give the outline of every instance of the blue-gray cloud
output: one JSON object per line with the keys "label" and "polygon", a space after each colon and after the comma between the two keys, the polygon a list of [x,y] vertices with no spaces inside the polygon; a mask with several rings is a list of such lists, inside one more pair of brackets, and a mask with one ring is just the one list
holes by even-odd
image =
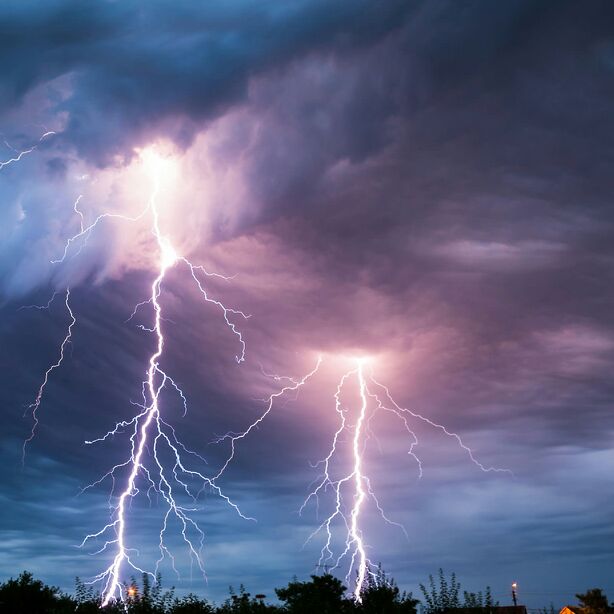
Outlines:
{"label": "blue-gray cloud", "polygon": [[[255,316],[245,325],[250,355],[244,372],[233,364],[233,340],[175,278],[167,287],[173,341],[168,344],[168,362],[193,401],[182,427],[190,445],[217,461],[221,452],[208,444],[217,433],[240,426],[260,408],[252,393],[260,362],[294,374],[307,364],[296,352],[355,348],[403,356],[387,374],[401,400],[462,432],[488,462],[512,467],[515,480],[482,475],[444,441],[422,431],[426,475],[420,483],[400,441],[384,428],[380,434],[388,448],[373,461],[389,514],[407,524],[410,543],[372,521],[374,555],[410,588],[439,566],[456,568],[478,590],[489,581],[503,602],[510,579],[518,579],[531,606],[558,604],[592,584],[607,586],[614,548],[611,521],[613,318],[612,172],[614,61],[611,4],[559,2],[384,3],[307,1],[294,3],[97,3],[84,9],[79,2],[4,3],[0,11],[0,108],[3,118],[27,118],[33,97],[46,102],[36,122],[58,121],[63,128],[23,164],[0,170],[3,208],[0,246],[3,302],[1,333],[3,465],[3,505],[7,575],[36,562],[41,574],[65,586],[85,558],[64,558],[74,540],[90,529],[102,490],[72,501],[71,493],[107,469],[107,459],[122,455],[121,442],[112,443],[103,455],[79,443],[125,416],[136,397],[151,339],[124,322],[133,304],[146,295],[150,276],[142,271],[108,280],[100,272],[114,247],[110,230],[90,246],[73,295],[80,319],[69,358],[50,384],[26,474],[18,474],[22,441],[29,426],[20,416],[61,338],[65,317],[57,305],[51,313],[15,311],[20,303],[38,301],[74,271],[42,268],[73,223],[74,175],[81,166],[112,165],[152,139],[168,137],[187,150],[200,135],[209,137],[219,176],[236,168],[244,190],[237,204],[221,188],[211,214],[216,225],[212,243],[194,250],[240,276],[217,291]],[[324,398],[313,392],[281,407],[240,452],[226,485],[262,523],[247,528],[216,508],[210,520],[212,591],[219,596],[224,582],[252,579],[251,588],[268,591],[314,562],[314,549],[298,550],[316,519],[294,515],[313,476],[306,461],[322,456],[331,424]],[[18,146],[39,128],[5,125],[1,131]],[[396,471],[387,470],[391,449],[404,461]],[[56,504],[40,506],[54,492]],[[254,572],[253,559],[267,552]]]}
{"label": "blue-gray cloud", "polygon": [[82,155],[101,163],[108,162],[113,154],[128,154],[167,119],[177,119],[171,134],[179,143],[188,144],[198,127],[234,103],[245,99],[249,78],[308,54],[349,53],[355,48],[371,44],[399,26],[412,7],[409,3],[394,1],[376,6],[368,2],[299,2],[283,6],[275,2],[254,3],[248,2],[212,3],[205,6],[186,1],[170,4],[163,2],[103,2],[87,8],[78,2],[10,2],[3,5],[0,15],[3,65],[3,82],[0,109],[17,105],[34,85],[64,76],[69,76],[68,96],[53,109],[69,113],[68,124],[62,138]]}

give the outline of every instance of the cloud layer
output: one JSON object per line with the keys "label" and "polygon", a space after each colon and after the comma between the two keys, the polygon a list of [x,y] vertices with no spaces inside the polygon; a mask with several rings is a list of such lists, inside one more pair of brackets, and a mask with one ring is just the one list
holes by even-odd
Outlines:
{"label": "cloud layer", "polygon": [[[307,463],[323,456],[334,424],[333,388],[342,368],[336,356],[359,352],[377,356],[377,375],[391,385],[399,401],[461,432],[486,463],[510,467],[516,478],[484,475],[444,438],[419,427],[426,475],[419,481],[402,436],[386,420],[377,428],[383,450],[368,457],[389,516],[407,525],[410,543],[372,517],[368,523],[373,556],[411,589],[440,566],[456,570],[473,590],[489,582],[503,603],[511,580],[517,579],[530,606],[559,605],[590,585],[607,585],[614,543],[611,525],[614,336],[612,324],[612,125],[610,113],[614,75],[611,5],[563,2],[433,3],[305,0],[293,3],[100,2],[85,11],[80,2],[7,2],[0,9],[0,126],[5,142],[1,161],[36,144],[36,150],[0,170],[0,261],[3,466],[17,468],[28,423],[21,417],[61,339],[66,321],[59,301],[49,312],[16,311],[20,305],[43,301],[70,281],[79,318],[70,356],[51,382],[25,472],[3,473],[4,576],[27,567],[64,586],[81,570],[99,571],[96,561],[71,549],[105,512],[105,489],[72,496],[107,468],[107,458],[123,454],[120,440],[102,453],[80,444],[131,412],[152,339],[124,319],[149,290],[156,257],[146,218],[134,224],[105,219],[78,255],[57,266],[50,263],[80,226],[73,204],[78,196],[87,221],[105,212],[139,213],[152,188],[137,150],[154,145],[170,157],[172,179],[161,193],[162,224],[181,252],[221,273],[238,275],[230,283],[211,281],[215,295],[253,315],[243,326],[248,345],[248,364],[236,367],[234,342],[215,311],[202,306],[181,269],[173,272],[164,291],[170,341],[165,359],[193,403],[180,427],[190,445],[217,462],[222,452],[207,444],[216,434],[245,426],[273,385],[260,371],[301,375],[323,351],[326,365],[311,389],[277,407],[270,419],[242,448],[225,486],[261,523],[245,526],[212,501],[202,515],[207,531],[211,595],[219,596],[231,580],[265,592],[312,567],[319,547],[299,548],[316,523],[315,514],[295,514],[314,475]],[[154,527],[155,508],[138,526],[145,543]],[[48,129],[57,133],[37,142]]]}

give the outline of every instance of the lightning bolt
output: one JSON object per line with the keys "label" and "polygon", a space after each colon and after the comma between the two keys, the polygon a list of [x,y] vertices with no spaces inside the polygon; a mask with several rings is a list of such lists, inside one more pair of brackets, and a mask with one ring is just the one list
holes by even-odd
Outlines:
{"label": "lightning bolt", "polygon": [[[117,599],[124,601],[122,577],[127,568],[143,573],[156,574],[141,568],[137,562],[130,529],[131,504],[145,487],[147,497],[154,491],[166,505],[158,541],[159,556],[154,570],[167,558],[176,572],[175,558],[165,539],[170,523],[177,523],[191,562],[206,576],[203,555],[204,533],[195,520],[200,495],[206,490],[218,496],[243,519],[251,521],[217,484],[235,457],[238,443],[259,427],[282,396],[298,392],[319,370],[323,360],[320,356],[312,370],[298,379],[261,373],[285,384],[265,400],[263,412],[240,433],[230,432],[217,439],[217,443],[229,442],[229,453],[218,471],[210,472],[197,468],[207,460],[181,443],[174,428],[163,413],[161,393],[168,389],[178,397],[185,415],[188,408],[185,393],[162,365],[166,340],[164,329],[163,286],[169,270],[184,266],[203,300],[216,308],[238,344],[237,363],[245,361],[246,343],[235,321],[250,318],[246,313],[226,306],[208,293],[204,279],[211,277],[229,278],[206,270],[178,253],[170,238],[162,229],[157,199],[160,191],[160,172],[153,174],[151,194],[146,206],[135,216],[113,213],[101,213],[88,225],[80,207],[81,195],[72,206],[79,219],[79,230],[65,242],[62,254],[51,263],[60,264],[70,256],[77,257],[85,247],[92,232],[105,220],[138,221],[151,214],[151,232],[157,248],[157,273],[151,284],[149,296],[135,306],[127,321],[132,320],[142,308],[151,307],[153,319],[151,326],[138,326],[154,336],[155,346],[148,359],[142,386],[142,399],[134,415],[117,423],[106,434],[85,443],[91,446],[128,433],[129,452],[124,460],[111,467],[100,479],[85,487],[84,491],[110,479],[112,484],[109,498],[110,518],[101,529],[85,536],[80,546],[84,547],[92,541],[102,541],[102,545],[93,555],[113,550],[111,563],[91,581],[102,583],[102,607]],[[422,415],[397,404],[387,387],[376,379],[364,360],[360,359],[342,376],[333,395],[339,421],[328,455],[315,466],[323,469],[300,509],[301,514],[313,500],[319,510],[320,498],[332,491],[334,509],[306,540],[313,540],[321,531],[326,535],[318,563],[336,569],[348,560],[347,581],[355,571],[354,600],[359,603],[372,565],[367,554],[369,548],[364,537],[363,518],[366,505],[373,504],[383,519],[404,531],[402,525],[388,518],[371,485],[364,454],[372,435],[370,425],[380,411],[391,413],[399,419],[409,438],[408,454],[416,462],[420,478],[423,472],[422,463],[414,451],[419,441],[410,423],[419,421],[453,439],[477,468],[484,472],[510,472],[482,464],[458,434]],[[64,303],[71,320],[59,349],[59,357],[46,371],[34,401],[29,405],[34,421],[31,433],[24,443],[24,454],[39,424],[38,411],[52,373],[60,367],[77,321],[70,304],[70,290],[67,286]],[[344,406],[342,397],[353,380],[357,388],[358,404],[353,412]],[[337,554],[334,543],[337,523],[343,527],[344,545]],[[0,169],[19,160],[36,149],[37,145],[0,164]],[[56,291],[46,305],[32,305],[27,307],[48,310],[57,295]]]}
{"label": "lightning bolt", "polygon": [[[34,401],[27,406],[26,413],[30,410],[33,420],[32,428],[30,434],[23,444],[22,453],[22,467],[25,466],[26,449],[29,443],[34,439],[39,422],[37,413],[50,377],[53,371],[60,367],[64,359],[64,353],[65,349],[72,339],[72,330],[77,321],[69,301],[70,297],[70,288],[68,285],[65,290],[65,304],[67,313],[69,314],[70,320],[65,336],[59,347],[59,356],[56,362],[51,364],[46,371]],[[20,307],[19,310],[29,309],[44,310],[49,310],[59,292],[56,289],[46,304],[42,305],[28,305]],[[73,206],[74,211],[80,216],[80,223],[81,233],[84,229],[83,225],[84,221],[83,213],[77,208],[83,195],[79,195]],[[51,132],[46,132],[41,139],[50,134],[55,134]]]}
{"label": "lightning bolt", "polygon": [[[39,422],[37,413],[52,372],[60,367],[64,359],[66,347],[71,341],[73,327],[77,323],[69,301],[70,297],[70,288],[67,286],[65,294],[65,306],[70,318],[70,322],[65,336],[59,347],[59,355],[57,360],[47,368],[36,396],[33,402],[28,405],[26,411],[30,410],[33,419],[33,423],[30,435],[23,443],[22,456],[22,466],[25,465],[26,447],[34,439],[36,430]],[[40,310],[48,310],[53,302],[58,293],[54,292],[52,296],[45,305],[31,305],[22,307],[22,309],[27,309],[32,308]]]}
{"label": "lightning bolt", "polygon": [[236,446],[239,441],[245,438],[261,424],[265,420],[272,410],[276,400],[290,392],[298,392],[318,371],[322,362],[322,357],[319,356],[313,369],[299,379],[286,376],[272,375],[265,373],[261,366],[261,371],[264,375],[277,381],[288,380],[289,383],[270,395],[266,401],[264,410],[246,429],[239,433],[228,433],[218,438],[215,443],[221,443],[225,441],[230,441],[230,452],[225,462],[214,479],[216,480],[220,478],[234,458],[236,453]]}
{"label": "lightning bolt", "polygon": [[[110,478],[112,485],[109,499],[110,520],[98,531],[87,535],[80,544],[81,548],[93,540],[103,540],[102,546],[94,554],[100,554],[112,548],[114,552],[110,565],[91,581],[102,584],[102,606],[116,599],[124,601],[122,577],[126,567],[155,577],[155,572],[146,572],[136,563],[129,528],[129,515],[131,503],[140,492],[141,483],[145,486],[148,498],[152,491],[157,493],[166,505],[158,542],[160,555],[155,565],[155,571],[166,557],[177,574],[174,555],[166,544],[165,536],[172,520],[176,521],[191,560],[205,577],[205,570],[202,553],[205,535],[193,517],[199,509],[198,498],[205,489],[221,498],[243,519],[250,520],[216,483],[230,462],[230,457],[214,475],[208,475],[192,463],[207,464],[204,458],[181,443],[173,426],[163,417],[160,395],[168,387],[179,397],[185,414],[188,400],[178,384],[161,366],[165,344],[163,306],[161,299],[164,281],[168,272],[179,265],[185,266],[203,300],[218,309],[226,325],[237,340],[240,349],[235,358],[238,364],[245,360],[246,343],[234,319],[248,319],[249,315],[239,310],[227,307],[209,294],[204,281],[207,277],[231,278],[210,272],[179,254],[161,227],[157,199],[160,188],[161,169],[157,163],[153,175],[153,187],[146,207],[134,216],[112,213],[101,213],[88,225],[80,208],[81,195],[73,204],[73,210],[79,217],[79,231],[66,241],[62,254],[51,262],[58,264],[81,253],[91,233],[105,220],[139,221],[150,212],[152,221],[151,231],[158,249],[158,272],[151,285],[149,297],[135,306],[129,320],[136,316],[139,309],[149,305],[153,311],[152,327],[139,326],[143,330],[152,333],[155,339],[155,348],[149,358],[145,378],[142,383],[142,403],[133,403],[139,410],[131,418],[119,422],[103,436],[85,443],[92,445],[129,432],[130,448],[127,458],[114,466],[98,480],[85,487],[83,492]],[[77,321],[69,303],[70,291],[67,287],[65,304],[71,318],[67,334],[60,347],[59,359],[48,368],[35,400],[30,406],[34,417],[33,431],[24,444],[24,448],[33,439],[38,420],[37,412],[52,372],[62,364],[66,345],[70,342],[73,328]],[[29,307],[48,308],[56,297],[57,291],[47,305]],[[297,382],[283,390],[280,394],[301,384]],[[115,493],[116,483],[122,483],[120,492]],[[185,504],[180,496],[188,499],[191,503]]]}
{"label": "lightning bolt", "polygon": [[0,171],[5,167],[18,162],[24,157],[30,154],[36,150],[41,142],[45,139],[57,133],[53,131],[47,131],[40,137],[38,143],[25,150],[19,151],[15,149],[4,139],[4,144],[16,154],[14,157],[5,160],[0,162]]}
{"label": "lightning bolt", "polygon": [[[322,468],[321,474],[313,483],[313,488],[299,509],[301,515],[313,500],[318,511],[321,497],[332,490],[333,495],[333,511],[316,528],[307,539],[307,544],[321,532],[325,532],[325,541],[320,553],[318,566],[333,570],[339,568],[344,560],[350,559],[345,580],[349,584],[352,573],[356,572],[356,580],[353,591],[353,599],[360,604],[368,575],[377,576],[371,571],[374,567],[367,555],[368,550],[361,526],[362,515],[366,504],[371,501],[384,521],[399,528],[408,538],[404,525],[389,519],[372,487],[370,479],[365,470],[364,453],[367,443],[374,436],[369,426],[379,412],[389,412],[398,418],[409,438],[408,454],[417,465],[419,479],[423,474],[423,463],[414,451],[420,441],[409,423],[412,419],[440,431],[455,442],[466,454],[471,463],[484,473],[503,473],[513,475],[510,470],[485,465],[477,459],[474,452],[457,433],[419,413],[400,406],[392,397],[388,387],[376,380],[365,359],[357,359],[354,367],[341,376],[334,394],[335,409],[340,423],[332,436],[332,444],[326,457],[313,466]],[[235,456],[237,443],[246,437],[262,423],[272,411],[275,401],[290,391],[298,392],[319,370],[323,361],[320,355],[314,368],[300,379],[266,373],[260,366],[262,374],[276,381],[289,381],[286,385],[266,399],[265,410],[241,433],[229,433],[219,438],[217,442],[230,441],[230,453],[220,475]],[[343,404],[342,396],[352,380],[356,380],[359,402],[355,418]],[[343,525],[345,535],[343,548],[340,553],[335,554],[333,546],[336,523]],[[337,463],[341,466],[345,465],[342,446],[349,441],[347,456],[350,462],[350,470],[337,479],[333,475]]]}
{"label": "lightning bolt", "polygon": [[[371,485],[371,481],[366,472],[363,456],[367,444],[371,436],[370,423],[379,411],[385,411],[394,414],[401,422],[410,439],[408,453],[417,464],[419,477],[423,474],[422,462],[413,450],[419,442],[416,434],[411,428],[410,419],[420,421],[452,438],[468,456],[469,460],[481,471],[511,473],[509,470],[486,466],[477,460],[472,449],[466,445],[458,434],[420,414],[400,406],[395,402],[386,386],[377,381],[363,359],[357,359],[355,367],[342,376],[334,393],[335,409],[339,419],[339,425],[333,436],[331,446],[326,457],[314,466],[323,468],[321,474],[314,482],[313,488],[299,509],[301,515],[312,500],[319,511],[320,500],[328,491],[332,491],[333,507],[332,511],[307,538],[306,544],[323,531],[325,536],[317,567],[338,569],[344,560],[349,560],[345,580],[349,584],[352,573],[357,574],[352,596],[356,602],[361,603],[366,580],[373,566],[367,555],[367,547],[361,526],[361,521],[365,505],[371,500],[383,520],[400,528],[408,536],[403,526],[387,517]],[[356,381],[359,403],[354,418],[342,402],[342,395],[352,379]],[[345,534],[343,549],[336,555],[334,551],[334,534],[337,524],[341,525]],[[351,468],[340,477],[335,477],[336,463],[342,468],[347,462],[343,457],[343,444],[349,442],[347,454]]]}

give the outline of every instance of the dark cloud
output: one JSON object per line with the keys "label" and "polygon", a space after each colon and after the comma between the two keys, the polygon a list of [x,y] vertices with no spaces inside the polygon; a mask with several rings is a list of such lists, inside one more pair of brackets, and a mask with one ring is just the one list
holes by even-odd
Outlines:
{"label": "dark cloud", "polygon": [[[191,409],[184,419],[177,399],[163,399],[186,442],[217,466],[226,451],[211,440],[254,419],[274,384],[259,369],[296,376],[309,370],[316,351],[327,352],[327,367],[299,397],[285,400],[241,447],[223,485],[260,523],[253,528],[207,498],[211,592],[218,597],[230,580],[270,593],[273,586],[312,566],[318,546],[299,547],[317,523],[313,513],[295,514],[314,475],[307,462],[323,457],[334,425],[335,354],[362,352],[380,356],[377,372],[403,403],[458,430],[486,463],[512,468],[516,478],[484,475],[441,434],[417,425],[425,474],[420,482],[397,424],[384,421],[375,427],[383,449],[370,451],[368,460],[389,515],[407,525],[410,543],[371,516],[367,524],[374,555],[410,589],[440,566],[456,570],[475,591],[490,582],[498,599],[506,601],[510,578],[519,580],[530,606],[559,605],[590,585],[607,585],[611,565],[612,371],[614,367],[612,212],[614,47],[612,3],[535,2],[313,2],[288,3],[131,3],[13,2],[0,7],[0,107],[10,145],[24,147],[38,138],[29,122],[57,127],[58,135],[39,144],[35,154],[0,171],[4,207],[0,230],[2,407],[3,462],[3,517],[6,576],[28,566],[67,587],[76,567],[100,571],[99,560],[72,554],[71,545],[106,517],[104,487],[72,500],[78,487],[95,479],[126,451],[121,437],[98,450],[81,443],[128,415],[137,397],[152,339],[133,324],[122,324],[152,282],[147,260],[130,267],[120,256],[148,251],[147,243],[110,224],[93,237],[81,256],[58,268],[47,264],[78,224],[71,205],[91,174],[86,213],[111,207],[127,193],[100,175],[120,167],[115,157],[166,136],[185,149],[185,189],[177,203],[194,258],[235,277],[231,283],[209,280],[215,295],[253,315],[243,326],[248,344],[248,364],[236,366],[236,340],[220,322],[220,312],[203,305],[184,271],[175,272],[163,289],[169,337],[164,364],[187,392]],[[15,310],[22,303],[40,302],[71,279],[79,321],[67,361],[51,380],[24,474],[18,474],[22,442],[30,425],[21,416],[62,338],[67,316],[57,302],[49,312]],[[137,528],[145,544],[155,528],[155,508]]]}
{"label": "dark cloud", "polygon": [[243,2],[199,6],[191,2],[118,3],[106,2],[87,8],[77,2],[26,3],[12,2],[3,5],[0,17],[4,63],[2,105],[5,109],[18,104],[31,87],[68,74],[67,95],[55,110],[69,112],[68,124],[62,138],[82,155],[101,163],[108,162],[114,154],[130,154],[134,146],[144,141],[168,121],[170,137],[185,145],[189,143],[197,127],[231,105],[245,99],[249,78],[307,54],[346,53],[357,47],[370,44],[397,28],[412,6],[396,0],[377,7],[367,2],[299,2],[284,6],[271,2],[255,4]]}

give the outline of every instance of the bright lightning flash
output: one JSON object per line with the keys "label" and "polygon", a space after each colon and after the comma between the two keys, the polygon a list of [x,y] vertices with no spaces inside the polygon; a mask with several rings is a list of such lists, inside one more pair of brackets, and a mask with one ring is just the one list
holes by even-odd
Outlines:
{"label": "bright lightning flash", "polygon": [[[129,455],[86,489],[111,479],[112,485],[109,501],[111,519],[100,530],[85,537],[81,545],[100,539],[104,542],[96,554],[112,549],[114,553],[108,567],[94,578],[93,582],[102,582],[102,606],[115,599],[124,600],[122,578],[126,567],[146,574],[136,563],[129,526],[130,507],[144,485],[148,497],[154,491],[167,505],[157,543],[160,555],[155,568],[167,557],[176,572],[174,556],[166,544],[165,537],[170,522],[177,522],[191,561],[205,574],[202,553],[204,534],[194,519],[200,494],[207,489],[220,497],[243,518],[250,520],[217,484],[235,455],[237,444],[259,426],[282,395],[300,390],[319,370],[323,359],[318,358],[315,367],[302,378],[270,376],[277,381],[288,380],[280,390],[270,395],[260,416],[242,432],[225,434],[217,442],[230,441],[230,453],[220,469],[208,476],[186,461],[206,463],[205,459],[182,445],[173,426],[163,417],[161,394],[167,388],[178,395],[185,416],[188,401],[178,384],[161,366],[165,344],[162,289],[167,273],[180,264],[186,267],[203,299],[217,308],[241,348],[235,359],[240,363],[245,359],[246,344],[234,322],[236,318],[249,318],[244,312],[226,307],[222,302],[210,296],[204,284],[204,278],[212,276],[229,278],[209,272],[181,255],[161,226],[158,198],[161,184],[168,177],[169,161],[148,148],[140,155],[153,186],[147,206],[134,217],[113,213],[102,213],[87,225],[78,197],[73,206],[80,223],[79,231],[67,240],[62,254],[54,263],[78,256],[85,247],[90,234],[105,220],[139,221],[150,213],[152,234],[158,250],[157,274],[152,283],[149,297],[135,306],[129,320],[148,304],[152,310],[153,322],[150,327],[138,326],[154,336],[155,347],[149,358],[142,386],[142,400],[135,415],[118,423],[104,435],[86,443],[95,444],[129,432]],[[323,531],[326,540],[320,552],[319,565],[335,569],[349,561],[346,582],[355,571],[354,599],[359,602],[372,567],[363,533],[363,517],[366,504],[372,502],[384,520],[404,530],[401,525],[388,519],[372,488],[363,454],[371,437],[370,424],[379,412],[389,412],[400,420],[409,437],[408,453],[416,463],[421,478],[423,465],[413,449],[420,443],[409,422],[420,421],[453,439],[468,456],[471,462],[483,472],[510,472],[481,464],[459,435],[424,416],[397,405],[385,385],[375,379],[369,359],[353,359],[353,367],[342,376],[333,395],[339,421],[328,455],[315,466],[322,467],[322,472],[300,509],[302,513],[312,500],[319,507],[320,498],[332,491],[334,511],[309,535],[308,542]],[[64,303],[71,320],[55,361],[47,370],[34,401],[29,405],[35,422],[23,448],[33,439],[38,421],[38,410],[52,372],[60,367],[77,321],[69,301],[71,291],[67,286]],[[344,406],[342,397],[353,380],[357,388],[358,408],[353,412]],[[345,536],[341,552],[335,553],[334,530],[340,522]],[[31,152],[32,148],[0,164],[0,170]],[[337,465],[344,467],[348,459],[351,467],[339,477]],[[49,308],[57,292],[46,305],[32,306],[41,309]],[[187,506],[180,501],[180,495],[191,500]],[[121,491],[115,492],[116,483],[122,483]]]}
{"label": "bright lightning flash", "polygon": [[[238,506],[225,495],[216,483],[231,459],[212,477],[186,463],[188,458],[197,463],[206,463],[205,459],[182,445],[173,427],[163,416],[160,397],[163,390],[170,387],[178,396],[185,414],[188,400],[175,381],[161,366],[165,343],[163,324],[162,286],[168,271],[180,264],[186,266],[203,299],[217,308],[241,348],[235,359],[240,363],[245,359],[246,344],[233,319],[250,317],[243,312],[226,307],[222,302],[210,296],[204,284],[204,278],[212,276],[227,278],[207,271],[179,254],[161,227],[159,206],[157,200],[161,185],[169,175],[169,160],[161,157],[152,148],[141,151],[141,158],[153,185],[147,206],[135,217],[112,213],[99,214],[90,225],[85,224],[84,214],[79,207],[81,195],[72,206],[80,221],[80,231],[67,240],[61,257],[51,262],[61,263],[71,255],[77,257],[84,248],[91,233],[104,220],[138,221],[150,213],[152,221],[151,230],[158,249],[158,272],[151,285],[150,297],[136,305],[129,320],[135,317],[140,308],[149,305],[153,311],[152,327],[139,326],[155,337],[155,348],[149,359],[142,387],[142,402],[137,404],[138,411],[133,417],[119,422],[103,436],[85,443],[90,444],[104,442],[129,430],[130,452],[127,458],[114,466],[103,476],[84,490],[99,484],[107,478],[112,482],[109,522],[100,530],[85,537],[81,546],[98,539],[104,542],[96,554],[114,549],[111,564],[91,582],[102,582],[102,606],[114,599],[124,600],[122,577],[126,566],[144,574],[134,559],[135,550],[129,531],[129,513],[132,502],[139,493],[141,485],[145,485],[147,497],[153,490],[165,502],[166,509],[159,535],[159,557],[155,568],[167,557],[176,573],[175,559],[164,539],[170,522],[177,522],[192,562],[205,574],[202,553],[204,534],[193,517],[198,508],[198,497],[207,489],[220,497],[244,519],[253,520],[242,513]],[[48,368],[35,400],[30,406],[34,419],[33,431],[23,447],[33,439],[38,420],[37,413],[51,373],[61,365],[66,345],[70,342],[76,319],[69,302],[70,291],[67,287],[65,302],[71,321],[59,351],[59,359]],[[190,499],[187,505],[181,503],[179,494]],[[123,483],[120,493],[114,493],[117,482]],[[46,308],[52,303],[53,296],[48,305],[32,307]]]}
{"label": "bright lightning flash", "polygon": [[[312,500],[319,510],[320,498],[332,490],[334,503],[333,512],[308,536],[307,543],[324,531],[326,541],[320,552],[318,568],[338,569],[345,560],[350,559],[345,580],[349,584],[352,573],[357,573],[352,596],[357,602],[361,602],[366,579],[372,572],[373,566],[367,555],[368,548],[364,540],[361,522],[365,505],[371,501],[384,521],[399,528],[407,536],[406,528],[388,518],[373,489],[365,468],[364,453],[367,444],[373,436],[370,429],[371,421],[382,411],[391,413],[400,420],[410,439],[408,454],[417,464],[419,478],[423,475],[422,463],[414,450],[420,441],[410,425],[411,420],[422,422],[454,440],[479,470],[486,473],[494,472],[511,474],[510,470],[486,466],[477,459],[473,451],[458,434],[420,414],[400,406],[395,402],[386,386],[374,378],[372,366],[373,358],[350,358],[354,366],[341,377],[334,394],[335,408],[340,423],[333,436],[330,450],[326,457],[314,466],[322,468],[322,473],[314,482],[314,487],[300,508],[299,513],[303,512]],[[262,373],[276,381],[287,380],[288,384],[268,398],[264,412],[242,433],[229,433],[220,438],[218,442],[229,440],[231,444],[231,451],[226,463],[222,468],[220,475],[234,457],[237,443],[258,427],[273,409],[274,402],[286,392],[300,390],[319,370],[323,361],[322,357],[318,357],[315,367],[301,379]],[[354,416],[343,404],[342,396],[354,378],[358,389],[359,406]],[[334,529],[339,522],[345,535],[343,550],[336,555],[334,551]],[[350,470],[340,477],[332,477],[337,464],[344,465],[344,451],[350,462]],[[343,449],[346,442],[349,450]]]}
{"label": "bright lightning flash", "polygon": [[[509,472],[508,470],[485,466],[476,459],[472,450],[464,443],[459,435],[450,431],[444,426],[408,409],[400,407],[392,398],[388,388],[375,379],[368,358],[354,359],[355,366],[341,377],[334,395],[335,407],[339,420],[328,455],[315,466],[322,467],[322,473],[314,483],[314,487],[300,508],[301,514],[312,500],[319,506],[320,498],[330,490],[333,494],[333,510],[308,538],[307,543],[322,531],[326,535],[317,566],[332,569],[339,568],[344,560],[349,560],[346,579],[349,584],[352,573],[357,574],[353,592],[354,599],[360,603],[366,579],[373,566],[368,557],[361,521],[365,506],[370,499],[385,521],[398,527],[408,536],[401,524],[389,520],[371,486],[371,481],[366,472],[363,455],[371,435],[369,427],[371,421],[379,411],[385,411],[393,414],[400,420],[410,439],[408,453],[417,464],[420,478],[422,475],[422,463],[414,451],[419,439],[409,424],[411,419],[421,421],[451,437],[467,454],[472,463],[484,472]],[[343,405],[342,395],[353,378],[358,389],[359,406],[354,415]],[[336,555],[334,551],[334,528],[340,522],[345,536],[343,549]],[[335,477],[335,463],[343,464],[344,443],[348,444],[347,456],[350,462],[350,469],[340,477]]]}

